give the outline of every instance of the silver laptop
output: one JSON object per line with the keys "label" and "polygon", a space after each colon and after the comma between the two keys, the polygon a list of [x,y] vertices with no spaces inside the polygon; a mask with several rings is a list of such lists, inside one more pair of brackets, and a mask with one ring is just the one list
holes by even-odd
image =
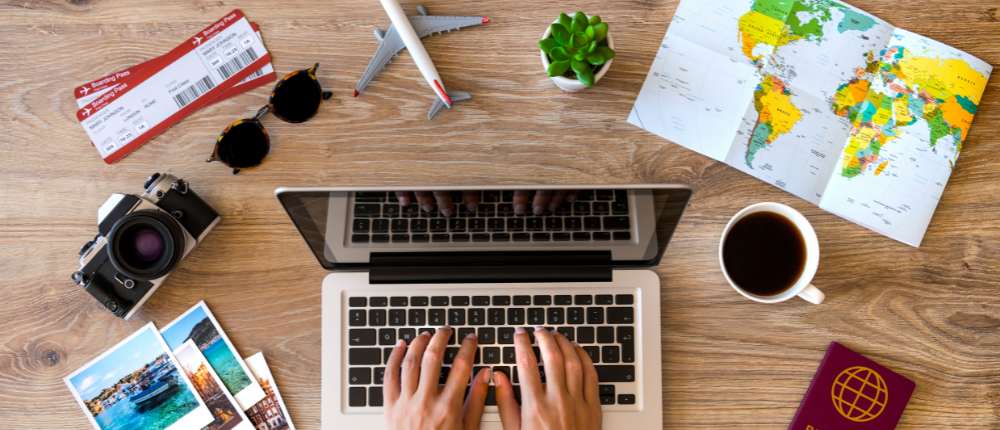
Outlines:
{"label": "silver laptop", "polygon": [[[444,382],[460,341],[467,333],[476,333],[480,342],[476,365],[506,372],[519,390],[513,347],[514,327],[546,326],[579,343],[593,359],[599,374],[605,428],[662,428],[659,276],[650,269],[658,265],[691,194],[689,187],[672,185],[618,187],[582,186],[460,187],[410,187],[411,191],[453,192],[456,209],[446,218],[438,210],[424,211],[414,202],[402,208],[393,190],[386,188],[278,188],[276,195],[321,265],[331,272],[322,282],[322,428],[384,428],[382,386],[385,362],[398,339],[411,340],[422,331],[449,325],[457,330],[446,352],[441,378]],[[514,198],[542,190],[571,191],[572,199],[540,215],[515,213]],[[490,386],[482,429],[501,429],[493,390]],[[470,192],[479,202],[471,208],[461,202]]]}

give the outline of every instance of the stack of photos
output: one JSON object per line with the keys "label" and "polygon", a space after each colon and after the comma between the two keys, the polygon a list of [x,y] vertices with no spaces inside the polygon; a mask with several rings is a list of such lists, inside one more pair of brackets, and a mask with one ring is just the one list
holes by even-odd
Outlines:
{"label": "stack of photos", "polygon": [[258,353],[244,361],[204,302],[199,302],[160,331],[150,323],[65,378],[65,382],[94,429],[102,430],[147,429],[191,430],[266,430],[295,429],[262,354]]}
{"label": "stack of photos", "polygon": [[163,429],[182,430],[201,428],[213,421],[213,416],[172,354],[151,322],[138,331],[65,378],[65,382],[94,428],[103,430],[146,429],[158,430]]}

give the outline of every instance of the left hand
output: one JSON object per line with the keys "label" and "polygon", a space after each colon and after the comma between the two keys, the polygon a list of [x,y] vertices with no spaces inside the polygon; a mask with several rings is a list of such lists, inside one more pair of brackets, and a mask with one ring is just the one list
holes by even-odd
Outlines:
{"label": "left hand", "polygon": [[388,428],[399,430],[470,430],[479,428],[484,409],[490,376],[488,369],[482,369],[472,381],[468,398],[463,400],[465,389],[469,384],[477,343],[476,335],[472,334],[463,339],[461,347],[452,364],[446,383],[442,388],[438,385],[444,354],[449,338],[454,333],[452,328],[442,328],[432,336],[425,332],[415,338],[408,347],[404,341],[398,342],[388,360],[384,382],[385,404],[385,417]]}

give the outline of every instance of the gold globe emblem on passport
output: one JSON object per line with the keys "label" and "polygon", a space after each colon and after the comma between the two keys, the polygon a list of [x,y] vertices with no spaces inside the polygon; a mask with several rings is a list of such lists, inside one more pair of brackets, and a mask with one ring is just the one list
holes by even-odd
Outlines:
{"label": "gold globe emblem on passport", "polygon": [[841,416],[853,422],[862,423],[874,420],[884,411],[888,402],[888,388],[886,382],[879,373],[867,367],[861,366],[854,366],[844,370],[835,378],[831,388],[831,396],[834,407]]}

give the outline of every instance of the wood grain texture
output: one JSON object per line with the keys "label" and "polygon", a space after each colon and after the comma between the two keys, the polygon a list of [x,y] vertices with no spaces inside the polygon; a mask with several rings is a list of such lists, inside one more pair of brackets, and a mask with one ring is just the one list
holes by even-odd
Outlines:
{"label": "wood grain texture", "polygon": [[[659,0],[580,1],[571,6],[555,2],[426,0],[432,14],[488,14],[491,25],[429,39],[426,44],[450,88],[471,90],[476,98],[430,123],[423,118],[432,96],[405,53],[358,99],[349,96],[375,45],[370,27],[388,22],[375,0],[304,1],[0,0],[0,207],[0,415],[3,428],[45,429],[82,428],[87,423],[60,379],[149,320],[163,324],[200,299],[205,298],[244,355],[264,350],[297,425],[304,429],[320,427],[320,281],[324,275],[271,194],[276,186],[359,185],[683,182],[697,191],[662,265],[664,421],[669,428],[786,428],[828,343],[835,339],[916,380],[917,389],[900,425],[906,429],[951,428],[1000,429],[1000,157],[1000,80],[992,78],[967,144],[922,247],[916,250],[869,232],[754,179],[626,124],[625,119],[677,3]],[[102,163],[74,118],[73,86],[160,54],[237,6],[259,23],[280,74],[320,61],[320,79],[337,94],[313,121],[294,126],[266,119],[275,145],[264,167],[233,176],[221,165],[204,163],[217,133],[232,119],[249,115],[266,100],[264,88],[200,111],[116,165]],[[185,178],[225,216],[223,221],[131,322],[112,318],[69,281],[79,247],[96,232],[95,211],[111,192],[138,192],[144,178],[153,171],[169,171]],[[829,296],[821,307],[796,301],[770,306],[748,303],[725,285],[716,260],[717,237],[731,214],[758,201],[779,201],[800,209],[814,224],[822,244],[822,263],[816,282]],[[568,6],[600,14],[610,23],[620,52],[609,74],[595,89],[573,96],[559,92],[542,73],[534,43],[552,17]],[[1000,64],[1000,25],[996,1],[858,0],[853,3],[893,23],[971,52],[992,64]]]}

